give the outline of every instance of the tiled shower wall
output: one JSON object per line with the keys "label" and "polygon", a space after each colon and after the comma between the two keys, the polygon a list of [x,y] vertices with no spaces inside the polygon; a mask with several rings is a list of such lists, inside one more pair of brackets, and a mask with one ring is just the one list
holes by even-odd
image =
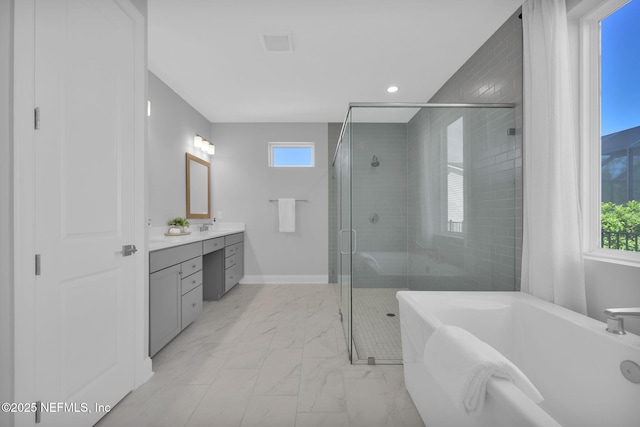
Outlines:
{"label": "tiled shower wall", "polygon": [[[514,126],[513,108],[492,109],[460,108],[423,109],[409,123],[408,189],[409,193],[409,272],[419,272],[420,264],[431,264],[432,268],[425,275],[410,274],[408,288],[415,290],[499,290],[506,291],[515,289],[515,187],[515,138],[506,131]],[[464,233],[448,233],[446,224],[447,194],[446,156],[447,126],[462,117],[464,125],[464,213]]]}
{"label": "tiled shower wall", "polygon": [[[406,287],[406,274],[382,276],[374,273],[359,256],[372,252],[388,252],[392,253],[405,252],[407,247],[407,126],[403,123],[354,123],[351,128],[352,154],[352,227],[357,233],[356,239],[357,251],[352,263],[353,273],[353,287],[388,288],[397,288]],[[377,158],[379,166],[372,166],[373,155]],[[357,110],[353,114],[357,120]]]}
{"label": "tiled shower wall", "polygon": [[[480,260],[478,268],[485,272],[494,271],[496,279],[494,290],[512,290],[514,286],[508,286],[509,278],[503,275],[510,274],[504,266],[509,263],[508,257],[515,256],[515,288],[519,291],[522,248],[522,77],[522,23],[517,10],[429,101],[436,103],[515,103],[514,114],[516,133],[514,138],[515,148],[512,154],[504,154],[508,147],[497,148],[485,153],[482,162],[479,166],[485,170],[484,178],[499,182],[507,173],[506,169],[512,167],[515,174],[515,188],[513,204],[499,193],[499,188],[495,188],[496,193],[488,196],[497,198],[495,203],[481,208],[480,217],[485,225],[477,230],[470,247],[464,253],[467,262],[482,241],[491,242],[492,248],[488,259]],[[506,223],[507,227],[496,229],[489,221],[500,222],[513,206],[515,222],[512,229],[510,223]],[[478,170],[473,179],[482,183],[483,172]],[[491,240],[491,233],[496,232],[502,233],[501,239]],[[514,248],[510,248],[505,242],[513,240]],[[508,234],[508,227],[514,232],[512,240]],[[481,289],[485,284],[475,283]],[[491,203],[490,199],[486,199],[486,203]]]}

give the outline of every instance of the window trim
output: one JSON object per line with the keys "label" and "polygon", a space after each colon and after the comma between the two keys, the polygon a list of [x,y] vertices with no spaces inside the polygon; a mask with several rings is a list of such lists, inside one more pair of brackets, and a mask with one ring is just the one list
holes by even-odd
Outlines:
{"label": "window trim", "polygon": [[579,60],[577,73],[579,82],[579,127],[582,149],[581,161],[582,167],[583,229],[583,251],[585,259],[635,266],[640,265],[640,253],[621,250],[600,248],[601,232],[601,122],[600,83],[601,79],[600,36],[600,21],[628,3],[631,0],[610,0],[605,2],[585,1],[591,5],[590,9],[569,12],[569,17],[578,20],[578,38]]}
{"label": "window trim", "polygon": [[[268,166],[274,168],[311,168],[315,167],[315,142],[268,142]],[[311,148],[311,165],[274,165],[274,148]]]}

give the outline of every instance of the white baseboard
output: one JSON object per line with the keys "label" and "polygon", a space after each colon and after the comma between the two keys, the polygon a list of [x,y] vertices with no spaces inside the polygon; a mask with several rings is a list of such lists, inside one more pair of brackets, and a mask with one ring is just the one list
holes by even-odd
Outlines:
{"label": "white baseboard", "polygon": [[328,275],[270,275],[266,276],[258,275],[245,275],[243,279],[239,282],[242,284],[328,284]]}
{"label": "white baseboard", "polygon": [[149,357],[145,357],[142,361],[138,361],[136,364],[135,371],[134,390],[140,386],[148,381],[154,374],[152,370],[152,359]]}

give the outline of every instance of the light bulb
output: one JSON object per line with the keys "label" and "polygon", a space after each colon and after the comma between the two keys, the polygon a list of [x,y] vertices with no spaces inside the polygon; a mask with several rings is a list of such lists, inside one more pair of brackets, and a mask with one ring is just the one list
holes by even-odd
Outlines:
{"label": "light bulb", "polygon": [[194,138],[194,147],[198,148],[202,147],[203,142],[203,138],[201,136],[197,135]]}

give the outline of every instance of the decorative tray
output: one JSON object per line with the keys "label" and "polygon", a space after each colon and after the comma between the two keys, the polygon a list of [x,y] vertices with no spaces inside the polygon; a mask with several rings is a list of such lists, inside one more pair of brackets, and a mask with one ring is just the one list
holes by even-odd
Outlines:
{"label": "decorative tray", "polygon": [[192,232],[188,232],[176,233],[171,233],[165,232],[164,235],[167,236],[181,236],[190,235],[191,233]]}

